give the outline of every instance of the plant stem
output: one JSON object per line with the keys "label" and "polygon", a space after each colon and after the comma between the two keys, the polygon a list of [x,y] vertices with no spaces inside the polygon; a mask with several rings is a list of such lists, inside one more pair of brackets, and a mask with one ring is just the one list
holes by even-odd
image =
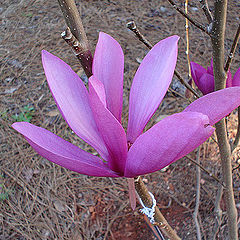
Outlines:
{"label": "plant stem", "polygon": [[240,32],[240,25],[239,23],[237,31],[234,38],[231,48],[230,53],[229,53],[227,61],[225,65],[225,70],[227,73],[229,69],[234,56],[235,51],[237,46],[238,40],[239,42]]}
{"label": "plant stem", "polygon": [[[154,217],[156,224],[161,229],[164,234],[172,240],[180,240],[179,236],[176,233],[171,227],[166,220],[162,214],[157,206],[155,208],[155,213]],[[135,188],[138,194],[139,198],[141,198],[141,199],[145,206],[151,208],[153,203],[152,199],[149,193],[147,188],[143,182],[140,176],[135,179]]]}
{"label": "plant stem", "polygon": [[[78,10],[74,1],[75,0],[58,0],[61,9],[67,25],[68,26],[70,30],[65,31],[66,35],[68,34],[68,38],[70,34],[71,33],[77,41],[74,42],[78,44],[77,48],[78,47],[79,48],[77,56],[87,76],[90,77],[92,74],[92,62],[93,60],[92,55],[90,51],[89,44],[83,26]],[[66,36],[65,37],[64,39],[66,40]]]}
{"label": "plant stem", "polygon": [[[226,207],[228,218],[228,223],[229,239],[234,240],[238,240],[237,215],[237,211],[235,203],[234,196],[232,181],[232,176],[231,153],[230,146],[227,137],[226,129],[225,124],[225,120],[223,119],[216,124],[216,133],[220,152],[222,169],[223,179],[226,187],[224,190],[224,194]],[[215,90],[219,90],[225,88],[226,80],[226,73],[224,69],[224,41],[226,20],[227,6],[227,0],[215,0],[214,9],[214,18],[213,23],[211,41],[212,39],[213,57],[213,65],[215,84]]]}
{"label": "plant stem", "polygon": [[202,25],[195,20],[193,19],[180,8],[177,6],[173,0],[168,0],[168,1],[176,10],[177,11],[183,16],[191,22],[194,26],[198,28],[202,31],[209,35],[210,34],[205,26]]}
{"label": "plant stem", "polygon": [[200,4],[201,2],[201,7],[204,12],[207,19],[210,24],[213,20],[212,15],[209,9],[208,5],[207,0],[199,0]]}
{"label": "plant stem", "polygon": [[[196,202],[194,211],[193,216],[194,221],[195,223],[197,235],[197,239],[199,240],[203,239],[201,237],[201,233],[199,224],[198,220],[198,216],[200,201],[200,195],[201,185],[200,180],[201,182],[201,171],[199,166],[196,166]],[[196,161],[199,165],[200,163],[200,147],[198,147],[197,152]]]}

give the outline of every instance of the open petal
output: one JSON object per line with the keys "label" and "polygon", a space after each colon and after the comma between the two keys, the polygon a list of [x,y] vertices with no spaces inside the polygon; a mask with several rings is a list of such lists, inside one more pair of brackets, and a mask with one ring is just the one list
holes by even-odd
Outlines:
{"label": "open petal", "polygon": [[23,135],[36,152],[45,158],[61,166],[73,171],[83,174],[91,176],[106,177],[119,177],[118,175],[108,168],[108,166],[99,158],[87,152],[86,152],[61,138],[45,129],[38,127],[26,122],[17,122],[12,125],[13,128]]}
{"label": "open petal", "polygon": [[187,107],[184,111],[185,112],[199,112],[204,114],[208,116],[209,117],[210,125],[213,125],[220,120],[229,114],[236,108],[240,105],[240,87],[230,87],[232,88],[228,88],[214,92],[208,94],[196,100]]}
{"label": "open petal", "polygon": [[144,58],[136,73],[131,87],[129,105],[129,118],[128,123],[127,138],[130,143],[133,143],[135,140],[142,132],[147,123],[154,113],[158,107],[164,96],[171,82],[176,64],[177,56],[177,43],[180,37],[176,36],[172,36],[163,40],[156,44]]}
{"label": "open petal", "polygon": [[106,33],[100,32],[99,37],[94,56],[93,65],[93,74],[97,79],[103,83],[106,93],[106,97],[107,107],[116,118],[121,122],[122,107],[123,87],[123,81],[124,61],[124,57],[122,49],[118,42]]}
{"label": "open petal", "polygon": [[238,86],[240,86],[240,67],[236,72],[232,80],[232,85],[233,87]]}
{"label": "open petal", "polygon": [[90,97],[94,95],[96,93],[103,104],[105,108],[106,106],[107,108],[106,104],[106,97],[105,90],[104,86],[102,82],[96,79],[96,77],[91,76],[89,80],[89,95]]}
{"label": "open petal", "polygon": [[107,159],[109,167],[114,171],[119,173],[120,175],[124,173],[125,164],[127,156],[127,146],[126,135],[124,130],[122,126],[119,122],[107,108],[103,104],[94,88],[94,86],[91,82],[95,80],[93,75],[90,79],[91,91],[90,92],[90,102],[97,126],[107,147],[109,154],[109,158]]}
{"label": "open petal", "polygon": [[213,75],[212,75],[208,73],[204,73],[200,78],[196,84],[199,89],[204,95],[214,91],[214,79]]}
{"label": "open petal", "polygon": [[71,67],[64,62],[60,59],[46,51],[42,51],[42,60],[45,73],[47,78],[48,84],[57,105],[64,118],[73,131],[81,138],[88,143],[93,147],[100,153],[102,157],[106,158],[108,154],[107,150],[101,137],[100,136],[94,120],[93,115],[89,103],[89,98],[88,93],[82,81],[79,77],[71,68]]}
{"label": "open petal", "polygon": [[191,74],[194,81],[197,86],[199,85],[199,80],[202,76],[203,74],[207,72],[207,70],[200,65],[194,62],[191,62],[190,64],[191,70]]}
{"label": "open petal", "polygon": [[214,128],[209,125],[208,117],[200,113],[188,112],[183,113],[178,113],[170,116],[162,120],[136,139],[129,151],[125,171],[125,177],[133,177],[157,171],[174,162],[192,151],[210,137],[214,130]]}

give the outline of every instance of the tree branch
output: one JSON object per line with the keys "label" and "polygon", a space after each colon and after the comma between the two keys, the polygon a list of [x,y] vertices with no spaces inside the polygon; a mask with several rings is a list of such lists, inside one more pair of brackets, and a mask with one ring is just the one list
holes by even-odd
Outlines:
{"label": "tree branch", "polygon": [[209,31],[208,30],[205,26],[202,25],[198,22],[193,19],[180,8],[175,4],[173,0],[168,0],[168,1],[176,10],[177,11],[184,17],[188,19],[189,21],[190,22],[196,27],[200,29],[202,31],[209,35],[210,35]]}
{"label": "tree branch", "polygon": [[[197,239],[199,240],[203,239],[201,237],[201,233],[199,224],[198,219],[198,215],[200,200],[200,196],[201,182],[200,184],[201,176],[201,172],[199,166],[196,166],[196,202],[194,211],[193,216],[194,221],[195,223],[197,234]],[[200,147],[198,147],[197,152],[196,161],[199,165],[200,163],[200,159],[199,161],[200,155]]]}
{"label": "tree branch", "polygon": [[207,0],[199,0],[200,4],[201,2],[201,7],[203,11],[204,12],[207,19],[210,25],[211,22],[212,24],[213,18],[208,6]]}
{"label": "tree branch", "polygon": [[[154,218],[156,222],[156,224],[162,231],[168,237],[172,240],[180,240],[180,239],[174,230],[173,230],[164,217],[157,206],[155,208],[155,213]],[[141,199],[145,206],[151,208],[153,204],[152,198],[151,197],[149,193],[147,188],[143,182],[140,176],[135,179],[135,188],[138,194],[139,198],[141,198]]]}
{"label": "tree branch", "polygon": [[[237,216],[237,211],[235,203],[234,196],[232,181],[232,176],[231,153],[230,146],[227,137],[226,128],[224,118],[216,124],[216,131],[220,153],[221,159],[222,170],[223,180],[226,187],[224,190],[225,194],[224,193],[225,199],[226,207],[228,218],[228,223],[229,239],[238,239]],[[227,0],[215,0],[215,6],[213,25],[212,30],[212,34],[211,41],[212,39],[213,57],[213,65],[215,85],[215,90],[219,90],[225,88],[226,80],[226,73],[224,67],[224,41],[226,20],[227,8]]]}
{"label": "tree branch", "polygon": [[[62,35],[62,36],[67,43],[71,46],[74,51],[84,70],[87,76],[90,77],[92,74],[92,62],[93,60],[92,55],[89,49],[89,46],[85,31],[84,30],[80,16],[75,3],[74,0],[58,0],[61,9],[67,25],[69,28]],[[77,55],[75,49],[75,48],[77,48]]]}
{"label": "tree branch", "polygon": [[240,23],[238,26],[237,32],[236,32],[234,40],[232,44],[230,52],[228,56],[228,58],[225,65],[225,68],[224,68],[227,73],[229,69],[234,56],[237,45],[239,40],[240,34]]}

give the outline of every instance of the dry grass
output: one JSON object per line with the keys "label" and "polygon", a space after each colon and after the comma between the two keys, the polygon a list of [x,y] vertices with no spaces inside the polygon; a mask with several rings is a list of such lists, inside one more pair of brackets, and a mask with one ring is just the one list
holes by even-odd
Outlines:
{"label": "dry grass", "polygon": [[[46,83],[40,59],[40,50],[45,49],[58,56],[72,66],[75,71],[79,70],[79,63],[60,36],[61,31],[65,29],[64,21],[56,1],[30,0],[9,0],[0,4],[0,26],[1,34],[0,39],[1,71],[0,102],[0,130],[1,158],[0,183],[3,187],[1,191],[8,194],[7,198],[0,201],[0,239],[152,239],[151,235],[142,218],[137,212],[133,213],[129,206],[126,180],[122,179],[98,178],[76,174],[51,163],[37,155],[29,146],[23,138],[12,129],[11,125],[14,121],[12,116],[21,112],[24,106],[29,105],[34,107],[35,111],[31,122],[49,130],[87,151],[95,151],[74,135],[61,117],[57,109]],[[187,64],[185,54],[184,19],[175,12],[166,1],[140,1],[115,0],[111,1],[77,1],[91,46],[95,46],[99,30],[110,34],[120,42],[125,54],[124,124],[126,125],[127,115],[127,99],[132,77],[138,65],[136,58],[141,58],[145,55],[147,50],[124,25],[129,20],[135,20],[145,36],[154,43],[172,34],[180,34],[178,69],[186,78]],[[160,207],[170,222],[184,239],[195,239],[195,229],[192,217],[195,201],[195,166],[184,159],[172,165],[164,172],[157,172],[146,177],[150,191],[154,193]],[[205,239],[208,239],[213,223],[213,207],[217,184],[213,179],[203,173],[202,181],[200,213],[201,217],[201,226]],[[210,61],[210,39],[198,30],[190,27],[190,39],[191,59],[207,66]],[[217,147],[211,140],[204,145],[201,159],[203,166],[220,176]],[[151,125],[160,114],[171,114],[184,108],[187,103],[182,99],[168,94],[155,115]],[[227,50],[231,45],[231,41],[239,20],[240,4],[235,0],[230,3],[227,33]],[[192,3],[191,7],[198,7],[197,12],[190,8],[190,13],[200,21],[207,22],[198,5]],[[232,66],[233,73],[240,64],[239,51]],[[235,186],[239,188],[239,170],[235,170],[234,174]],[[226,221],[224,220],[220,237],[223,238]],[[234,116],[229,125],[236,125]],[[238,205],[240,201],[236,191]],[[239,158],[236,152],[235,161]]]}

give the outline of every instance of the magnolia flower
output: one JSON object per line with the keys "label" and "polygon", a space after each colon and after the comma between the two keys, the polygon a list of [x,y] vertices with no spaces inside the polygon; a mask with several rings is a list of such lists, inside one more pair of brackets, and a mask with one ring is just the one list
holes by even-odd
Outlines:
{"label": "magnolia flower", "polygon": [[[206,69],[204,68],[200,65],[194,62],[192,62],[190,63],[192,78],[199,89],[204,95],[214,91],[214,82],[213,65],[213,61],[211,61],[211,65]],[[233,78],[232,78],[230,70],[228,72],[226,81],[226,85],[227,89],[229,87],[240,86],[240,67],[235,74]]]}
{"label": "magnolia flower", "polygon": [[61,113],[72,130],[82,139],[95,148],[101,157],[95,156],[62,139],[49,131],[26,122],[18,122],[13,124],[13,128],[22,134],[33,148],[43,157],[59,165],[76,172],[92,176],[107,177],[125,177],[130,178],[157,171],[174,162],[192,151],[210,137],[214,130],[212,125],[228,114],[240,104],[240,88],[230,88],[209,94],[197,100],[188,106],[183,112],[174,114],[165,118],[143,133],[145,126],[160,104],[171,82],[177,58],[177,48],[178,36],[172,36],[157,43],[143,60],[134,77],[130,93],[128,130],[126,134],[121,124],[123,88],[123,79],[124,59],[121,47],[112,37],[104,33],[100,33],[93,61],[93,75],[89,80],[89,92],[79,77],[68,65],[55,56],[45,51],[42,52],[42,62],[49,86],[56,103]]}

